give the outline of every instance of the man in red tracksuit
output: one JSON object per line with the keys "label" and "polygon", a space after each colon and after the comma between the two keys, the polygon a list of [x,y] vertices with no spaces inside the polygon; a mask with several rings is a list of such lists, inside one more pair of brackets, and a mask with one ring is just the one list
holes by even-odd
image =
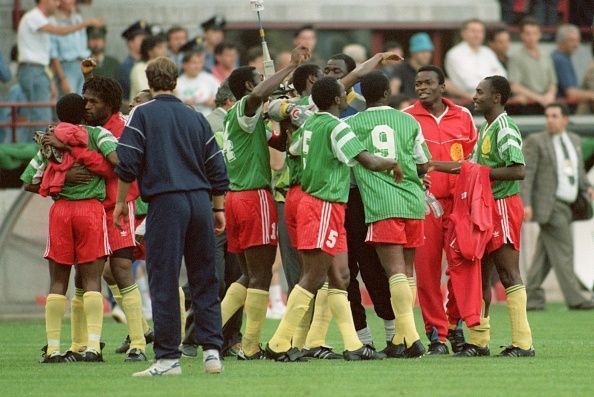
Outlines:
{"label": "man in red tracksuit", "polygon": [[[415,268],[417,278],[418,296],[424,320],[426,333],[430,341],[428,354],[450,354],[445,341],[449,339],[454,352],[458,351],[465,343],[451,282],[448,282],[448,304],[444,311],[444,298],[441,291],[442,267],[442,259],[447,223],[452,210],[453,201],[452,196],[457,176],[440,173],[430,173],[431,183],[430,192],[438,199],[444,210],[444,216],[437,218],[431,213],[425,218],[425,245],[416,251]],[[420,68],[416,73],[415,88],[419,100],[404,111],[412,115],[420,124],[432,158],[437,161],[458,161],[466,159],[471,154],[477,139],[477,131],[470,113],[467,109],[454,104],[449,100],[442,97],[445,90],[445,76],[441,69],[431,64]]]}

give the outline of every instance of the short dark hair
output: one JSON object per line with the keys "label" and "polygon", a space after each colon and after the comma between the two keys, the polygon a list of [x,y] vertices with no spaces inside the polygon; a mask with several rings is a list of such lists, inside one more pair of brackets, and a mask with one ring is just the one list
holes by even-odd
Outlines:
{"label": "short dark hair", "polygon": [[419,68],[416,73],[417,74],[421,72],[433,72],[437,75],[439,84],[444,84],[445,82],[445,75],[442,69],[435,65],[426,65]]}
{"label": "short dark hair", "polygon": [[378,101],[383,98],[386,91],[390,89],[389,80],[382,71],[374,71],[369,73],[363,77],[360,84],[361,92],[367,103],[373,103]]}
{"label": "short dark hair", "polygon": [[121,106],[123,94],[122,88],[118,82],[111,78],[99,76],[94,76],[84,82],[82,90],[83,94],[90,90],[99,97],[101,101],[108,105],[113,114],[114,113],[118,112]]}
{"label": "short dark hair", "polygon": [[300,94],[305,90],[307,85],[307,81],[310,76],[323,73],[321,69],[318,65],[314,64],[303,64],[296,68],[293,74],[293,85],[296,91]]}
{"label": "short dark hair", "polygon": [[201,55],[205,52],[204,51],[203,49],[199,47],[198,49],[194,49],[186,52],[184,52],[182,59],[182,63],[185,63],[184,64],[190,61],[191,58],[196,55]]}
{"label": "short dark hair", "polygon": [[315,30],[312,24],[305,24],[297,29],[294,34],[294,38],[298,37],[303,31],[307,30],[311,30],[315,32]]}
{"label": "short dark hair", "polygon": [[345,62],[347,69],[347,73],[349,73],[356,68],[356,63],[353,58],[346,54],[342,53],[339,54],[336,54],[330,57],[329,60],[342,60]]}
{"label": "short dark hair", "polygon": [[511,89],[509,81],[505,77],[497,75],[492,76],[484,77],[484,80],[488,80],[490,82],[493,93],[501,95],[501,105],[505,105],[510,97],[511,95]]}
{"label": "short dark hair", "polygon": [[326,110],[332,106],[335,102],[335,98],[340,96],[340,83],[335,78],[331,77],[323,77],[315,83],[312,88],[312,98],[319,110]]}
{"label": "short dark hair", "polygon": [[246,88],[245,86],[246,82],[253,81],[255,67],[249,66],[245,66],[234,69],[228,78],[229,86],[234,96],[238,100],[242,98],[246,95]]}
{"label": "short dark hair", "polygon": [[569,117],[570,113],[569,108],[566,104],[558,102],[554,102],[545,106],[545,111],[550,108],[558,108],[560,109],[563,116],[568,117]]}
{"label": "short dark hair", "polygon": [[227,42],[223,42],[221,43],[220,43],[215,47],[214,52],[215,55],[219,55],[223,53],[225,49],[236,49],[237,51],[237,47],[233,44]]}
{"label": "short dark hair", "polygon": [[69,93],[60,98],[56,104],[56,112],[59,120],[63,122],[74,124],[81,124],[85,113],[85,102],[84,98],[80,95],[75,93]]}
{"label": "short dark hair", "polygon": [[156,35],[154,36],[149,36],[145,37],[141,44],[140,50],[141,54],[141,59],[145,62],[149,60],[150,56],[149,57],[149,52],[159,45],[159,44],[166,43],[166,38],[162,35]]}
{"label": "short dark hair", "polygon": [[254,46],[249,48],[246,52],[246,59],[248,63],[254,61],[258,58],[263,56],[263,51],[261,47],[262,46]]}
{"label": "short dark hair", "polygon": [[171,37],[172,34],[179,32],[183,32],[187,34],[187,30],[181,26],[177,25],[175,25],[173,26],[167,30],[166,35],[167,41],[169,41]]}
{"label": "short dark hair", "polygon": [[153,91],[171,91],[175,89],[178,76],[178,70],[176,64],[170,59],[166,57],[159,57],[147,63],[146,74],[149,86]]}
{"label": "short dark hair", "polygon": [[403,49],[402,45],[397,41],[393,40],[389,41],[387,41],[384,45],[384,51],[387,51],[394,48]]}
{"label": "short dark hair", "polygon": [[540,28],[540,23],[534,18],[530,16],[526,16],[520,21],[519,26],[520,32],[522,32],[525,26],[536,26]]}
{"label": "short dark hair", "polygon": [[492,29],[487,32],[487,40],[488,42],[492,42],[496,40],[497,36],[502,33],[508,33],[508,32],[507,28],[500,27],[498,28]]}

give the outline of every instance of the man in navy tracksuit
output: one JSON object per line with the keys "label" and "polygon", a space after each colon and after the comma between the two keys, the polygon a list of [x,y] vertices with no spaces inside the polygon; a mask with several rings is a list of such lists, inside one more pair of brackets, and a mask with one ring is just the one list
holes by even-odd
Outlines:
{"label": "man in navy tracksuit", "polygon": [[155,363],[149,369],[133,374],[138,376],[181,375],[179,344],[181,333],[179,310],[178,281],[182,255],[185,259],[195,316],[195,325],[199,344],[203,346],[205,372],[219,374],[222,370],[219,354],[223,341],[217,279],[215,273],[215,233],[223,233],[225,226],[224,209],[224,194],[228,187],[228,178],[222,156],[208,123],[204,117],[177,99],[173,94],[177,78],[177,68],[171,60],[161,57],[149,63],[146,73],[154,99],[136,107],[131,113],[116,151],[120,162],[115,171],[119,178],[117,203],[114,212],[116,226],[124,222],[127,215],[125,199],[130,182],[138,180],[142,198],[150,203],[147,218],[145,239],[148,275],[153,307]]}

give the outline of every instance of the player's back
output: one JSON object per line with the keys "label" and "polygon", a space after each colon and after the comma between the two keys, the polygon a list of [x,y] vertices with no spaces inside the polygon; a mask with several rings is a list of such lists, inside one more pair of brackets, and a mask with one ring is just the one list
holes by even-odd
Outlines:
{"label": "player's back", "polygon": [[395,217],[419,219],[424,218],[423,195],[422,186],[417,173],[417,164],[422,164],[428,161],[429,155],[418,123],[412,116],[387,106],[379,106],[370,108],[351,117],[346,120],[369,153],[386,158],[397,160],[404,173],[404,178],[402,182],[396,183],[392,175],[384,172],[372,172],[359,165],[354,168],[355,176],[365,204],[366,223],[374,222],[387,217]]}

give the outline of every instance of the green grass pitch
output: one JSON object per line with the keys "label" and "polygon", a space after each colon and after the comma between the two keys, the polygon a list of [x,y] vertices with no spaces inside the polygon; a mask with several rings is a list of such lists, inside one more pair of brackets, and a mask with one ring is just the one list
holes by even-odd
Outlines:
{"label": "green grass pitch", "polygon": [[[44,324],[42,320],[0,321],[0,392],[2,396],[64,397],[69,396],[176,396],[461,396],[594,396],[594,319],[591,312],[569,312],[562,304],[550,304],[547,311],[528,313],[533,332],[536,357],[514,359],[493,357],[464,359],[448,357],[425,357],[413,360],[386,360],[378,362],[311,361],[307,363],[282,364],[268,361],[244,362],[229,359],[225,361],[225,372],[221,375],[207,375],[203,373],[201,359],[182,359],[183,376],[179,377],[147,378],[132,378],[130,374],[147,367],[148,363],[123,363],[123,357],[112,352],[126,334],[125,326],[115,323],[109,316],[105,319],[103,339],[107,344],[104,353],[106,362],[98,364],[84,363],[49,365],[42,365],[37,362],[40,348],[44,343]],[[505,305],[494,305],[491,316],[492,332],[491,353],[498,353],[500,345],[510,343],[509,322]],[[369,311],[368,316],[377,345],[383,349],[383,324]],[[339,351],[342,347],[336,326],[332,323],[327,341]],[[267,321],[261,340],[266,341],[274,331],[277,321]],[[63,340],[69,340],[69,322],[66,318],[63,325]],[[417,329],[422,324],[418,308],[416,308]],[[149,358],[152,358],[152,349],[148,348]]]}

